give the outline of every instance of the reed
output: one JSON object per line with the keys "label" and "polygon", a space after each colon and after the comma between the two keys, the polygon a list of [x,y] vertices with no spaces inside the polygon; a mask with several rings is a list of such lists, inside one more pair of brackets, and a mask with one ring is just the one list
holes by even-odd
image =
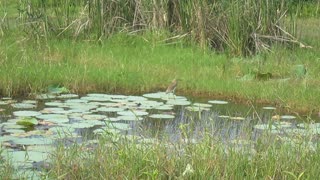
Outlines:
{"label": "reed", "polygon": [[288,10],[291,6],[287,1],[283,0],[262,1],[246,0],[212,1],[207,0],[191,1],[161,0],[149,0],[145,1],[137,0],[132,1],[126,0],[121,1],[101,0],[84,1],[80,0],[70,1],[64,1],[60,0],[54,1],[30,0],[20,1],[19,8],[19,21],[22,25],[27,33],[36,39],[52,37],[57,37],[77,39],[81,38],[97,40],[107,37],[119,32],[138,33],[144,33],[148,31],[156,32],[163,31],[171,32],[169,36],[184,35],[185,39],[198,44],[203,48],[210,48],[220,51],[227,51],[233,55],[251,55],[261,51],[270,49],[271,44],[275,42],[291,42],[292,37],[287,35],[289,30],[285,28],[283,23],[284,17],[288,14]]}

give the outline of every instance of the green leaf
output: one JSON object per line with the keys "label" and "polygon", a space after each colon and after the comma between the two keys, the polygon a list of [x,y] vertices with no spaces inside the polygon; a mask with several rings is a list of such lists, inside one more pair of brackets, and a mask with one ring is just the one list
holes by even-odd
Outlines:
{"label": "green leaf", "polygon": [[24,125],[22,126],[32,127],[38,124],[38,122],[36,118],[26,117],[25,117],[21,119],[16,122],[17,125]]}

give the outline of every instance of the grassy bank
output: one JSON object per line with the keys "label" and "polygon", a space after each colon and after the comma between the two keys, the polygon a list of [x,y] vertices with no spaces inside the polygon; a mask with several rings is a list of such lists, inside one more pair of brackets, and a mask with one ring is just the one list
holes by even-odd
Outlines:
{"label": "grassy bank", "polygon": [[107,178],[118,179],[219,179],[263,179],[267,178],[278,179],[312,179],[320,176],[317,168],[320,158],[318,150],[310,151],[305,144],[299,144],[294,148],[288,143],[279,144],[279,142],[270,143],[270,141],[251,144],[246,148],[237,148],[231,145],[228,147],[220,141],[208,135],[202,142],[196,144],[188,143],[180,143],[169,144],[164,142],[152,144],[144,143],[138,144],[127,139],[118,141],[111,145],[106,138],[99,141],[99,146],[94,150],[89,153],[80,151],[83,147],[76,145],[68,149],[62,147],[54,153],[54,168],[49,171],[50,176],[63,178],[80,179],[94,178],[103,179]]}
{"label": "grassy bank", "polygon": [[[176,77],[182,79],[177,90],[178,94],[231,99],[239,101],[256,101],[276,104],[283,107],[308,112],[320,109],[318,60],[319,62],[319,20],[315,18],[302,19],[295,21],[297,11],[288,3],[273,1],[269,4],[271,10],[249,0],[221,3],[212,3],[205,1],[186,3],[178,3],[171,1],[147,1],[140,5],[136,2],[132,4],[116,2],[110,4],[106,1],[97,1],[87,4],[82,1],[50,1],[46,2],[34,0],[16,3],[1,2],[0,47],[0,92],[2,96],[27,95],[31,93],[45,92],[49,85],[58,84],[65,86],[75,93],[98,92],[138,94],[145,92],[165,90],[169,82]],[[303,75],[295,70],[297,64],[307,68],[307,76]],[[314,48],[298,48],[298,41]],[[284,32],[289,31],[297,37],[293,38]],[[170,6],[177,8],[176,12],[171,12]],[[115,11],[112,15],[106,13],[110,9]],[[115,17],[121,17],[123,20],[113,21]],[[319,12],[315,9],[308,8],[310,12]],[[173,13],[170,22],[166,17]],[[239,12],[246,12],[238,19]],[[289,42],[281,42],[281,37]]]}
{"label": "grassy bank", "polygon": [[[13,34],[8,38],[1,40],[1,57],[0,86],[1,94],[5,96],[27,94],[31,92],[45,92],[48,86],[54,84],[60,84],[66,86],[74,93],[99,92],[137,94],[153,91],[164,91],[171,80],[176,77],[182,79],[177,90],[177,94],[229,98],[239,100],[256,100],[275,103],[297,109],[312,110],[320,107],[319,102],[320,98],[319,89],[319,44],[316,39],[319,35],[314,27],[314,31],[309,27],[305,29],[311,32],[303,36],[311,36],[306,40],[315,48],[309,49],[296,48],[292,49],[275,48],[272,53],[259,55],[249,58],[238,58],[229,56],[225,54],[218,54],[179,42],[173,45],[169,45],[152,36],[126,35],[121,34],[100,43],[96,43],[84,41],[56,40],[49,40],[45,46],[30,41],[22,36]],[[301,64],[307,68],[307,75],[303,77],[296,77],[294,67]],[[267,80],[261,80],[249,77],[258,73],[271,73],[274,78]],[[310,27],[316,26],[319,21],[310,19]],[[301,33],[305,33],[304,29]]]}
{"label": "grassy bank", "polygon": [[[173,143],[165,140],[159,141],[152,139],[142,141],[136,137],[132,136],[117,138],[109,134],[102,137],[97,141],[90,145],[82,144],[73,144],[67,148],[62,144],[56,148],[50,157],[50,167],[39,172],[43,178],[56,179],[244,179],[317,179],[319,176],[318,166],[320,161],[319,146],[311,147],[309,137],[295,139],[294,137],[287,139],[278,138],[266,134],[255,142],[243,140],[238,140],[230,142],[223,141],[207,132],[202,140],[194,144],[182,139],[178,142]],[[5,173],[4,168],[0,168],[0,172],[4,179],[12,179],[12,174]]]}

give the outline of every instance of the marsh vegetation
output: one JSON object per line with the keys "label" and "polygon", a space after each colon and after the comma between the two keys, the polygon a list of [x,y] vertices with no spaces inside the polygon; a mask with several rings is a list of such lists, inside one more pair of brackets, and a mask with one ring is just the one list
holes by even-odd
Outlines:
{"label": "marsh vegetation", "polygon": [[[317,168],[319,164],[318,131],[317,116],[320,106],[319,82],[320,50],[320,1],[313,0],[303,1],[286,1],[282,0],[260,1],[248,0],[212,1],[208,0],[190,1],[162,0],[123,0],[119,1],[103,0],[84,1],[80,0],[22,0],[17,2],[0,0],[0,88],[1,102],[8,102],[13,109],[23,107],[34,108],[33,100],[40,94],[49,92],[52,87],[61,87],[77,96],[92,93],[139,95],[152,92],[164,91],[173,78],[181,79],[175,93],[196,99],[200,97],[206,102],[210,99],[218,99],[249,104],[250,108],[257,109],[256,102],[276,107],[277,111],[270,115],[261,124],[252,124],[234,139],[227,139],[215,135],[222,132],[228,134],[235,124],[211,131],[212,123],[205,124],[199,141],[194,142],[189,134],[194,128],[192,121],[176,125],[179,132],[175,142],[171,138],[164,136],[144,141],[145,137],[125,136],[126,129],[119,134],[107,129],[92,142],[68,141],[59,143],[50,155],[50,171],[46,164],[39,165],[41,171],[36,171],[42,178],[73,179],[104,178],[153,179],[183,178],[198,179],[209,178],[234,179],[244,178],[297,179],[301,178],[312,179],[319,177]],[[30,174],[20,175],[6,158],[0,158],[0,179],[11,179],[14,174],[21,177],[30,177]],[[274,122],[271,116],[287,114],[305,118],[290,122],[296,130],[285,129],[288,124]],[[252,129],[268,129],[256,138],[252,139],[253,133]],[[17,97],[30,100],[16,103],[4,97]],[[29,114],[32,118],[26,120],[31,124],[42,119]],[[196,113],[197,121],[207,121],[207,116],[203,117]],[[19,157],[29,157],[22,148]],[[218,117],[213,117],[211,123],[221,121]],[[1,116],[0,122],[7,123],[7,118]],[[55,121],[68,119],[55,116]],[[65,93],[64,98],[74,98]],[[67,109],[55,109],[61,113]],[[102,117],[80,115],[89,118]],[[1,139],[5,135],[0,128]],[[0,106],[2,115],[6,112]],[[157,118],[159,114],[155,114],[152,118]],[[243,122],[253,123],[248,119]],[[0,152],[8,152],[3,148]],[[25,133],[33,131],[29,129]]]}

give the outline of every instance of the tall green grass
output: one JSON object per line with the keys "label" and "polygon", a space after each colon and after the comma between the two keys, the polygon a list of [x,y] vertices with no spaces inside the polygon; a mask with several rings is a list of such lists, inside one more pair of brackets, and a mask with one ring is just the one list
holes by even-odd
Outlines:
{"label": "tall green grass", "polygon": [[190,42],[195,42],[203,48],[210,48],[220,51],[227,51],[234,55],[251,55],[261,51],[268,50],[270,45],[276,42],[291,42],[292,37],[287,35],[293,29],[289,29],[284,26],[284,18],[288,13],[291,4],[284,0],[261,1],[247,0],[211,1],[207,0],[193,1],[157,0],[149,0],[145,1],[137,0],[133,1],[129,0],[118,1],[106,0],[95,0],[89,1],[77,0],[73,1],[51,0],[47,1],[37,0],[23,0],[18,3],[19,15],[17,19],[24,32],[30,36],[37,40],[45,40],[49,37],[54,37],[78,39],[102,40],[103,38],[119,32],[138,33],[144,33],[151,30],[153,33],[166,32],[170,32],[168,39],[169,42],[175,39],[183,37]]}
{"label": "tall green grass", "polygon": [[289,141],[285,143],[281,140],[277,140],[273,137],[269,135],[262,136],[257,142],[249,142],[249,144],[235,145],[238,143],[248,143],[240,140],[230,144],[221,140],[207,133],[202,140],[194,144],[183,140],[173,143],[165,140],[150,142],[139,141],[132,137],[123,137],[116,139],[107,135],[103,136],[95,145],[81,145],[75,144],[70,147],[59,146],[56,151],[52,153],[52,166],[49,171],[49,177],[53,178],[72,179],[171,179],[278,179],[313,179],[319,176],[318,168],[320,160],[319,147],[311,148],[307,145],[308,140],[306,139],[296,144]]}

